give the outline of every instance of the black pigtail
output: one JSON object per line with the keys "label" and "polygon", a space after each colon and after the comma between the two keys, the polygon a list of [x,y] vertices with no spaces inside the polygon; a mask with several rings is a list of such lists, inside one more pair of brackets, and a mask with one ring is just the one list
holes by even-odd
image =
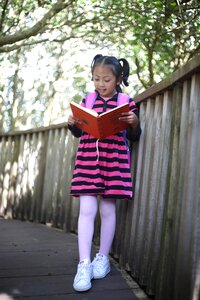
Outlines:
{"label": "black pigtail", "polygon": [[126,87],[127,86],[130,84],[128,82],[128,78],[130,74],[130,69],[129,64],[127,60],[123,58],[119,59],[118,61],[123,63],[122,68],[122,81]]}

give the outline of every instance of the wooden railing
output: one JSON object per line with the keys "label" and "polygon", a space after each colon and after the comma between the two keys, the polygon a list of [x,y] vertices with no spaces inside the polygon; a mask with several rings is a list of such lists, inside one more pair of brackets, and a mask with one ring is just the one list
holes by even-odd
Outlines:
{"label": "wooden railing", "polygon": [[[140,103],[140,115],[142,131],[140,141],[131,145],[132,155],[132,173],[135,183],[135,193],[133,201],[117,201],[117,225],[115,238],[111,253],[118,260],[121,267],[129,271],[135,280],[151,295],[155,295],[155,300],[197,300],[200,296],[200,72],[200,55],[192,60],[165,80],[151,88],[135,98],[136,102]],[[74,159],[78,141],[68,132],[66,123],[61,125],[21,132],[5,133],[0,133],[0,214],[5,217],[48,223],[72,232],[77,232],[77,220],[79,208],[79,200],[69,195]],[[94,240],[97,244],[99,240],[99,217],[97,215]]]}

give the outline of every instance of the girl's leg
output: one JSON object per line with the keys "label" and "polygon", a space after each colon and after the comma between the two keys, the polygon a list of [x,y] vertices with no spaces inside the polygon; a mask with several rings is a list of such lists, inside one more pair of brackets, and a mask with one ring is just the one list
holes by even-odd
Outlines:
{"label": "girl's leg", "polygon": [[97,197],[93,196],[81,196],[80,199],[80,209],[78,223],[78,235],[79,253],[80,261],[87,259],[90,261],[91,248],[94,231],[94,222],[97,211],[98,206]]}
{"label": "girl's leg", "polygon": [[99,253],[108,256],[113,240],[115,232],[116,222],[116,200],[114,199],[103,199],[103,197],[100,201],[100,209],[101,223],[100,242],[100,248]]}

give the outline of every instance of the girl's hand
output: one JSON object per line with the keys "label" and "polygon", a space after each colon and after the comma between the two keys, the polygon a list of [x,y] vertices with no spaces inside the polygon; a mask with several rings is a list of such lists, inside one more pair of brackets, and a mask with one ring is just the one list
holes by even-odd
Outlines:
{"label": "girl's hand", "polygon": [[74,126],[77,124],[80,124],[80,121],[72,115],[69,115],[68,122],[69,125]]}
{"label": "girl's hand", "polygon": [[122,113],[121,117],[118,119],[121,121],[123,121],[127,123],[133,127],[134,128],[139,124],[139,120],[137,116],[134,112],[130,111],[126,113]]}

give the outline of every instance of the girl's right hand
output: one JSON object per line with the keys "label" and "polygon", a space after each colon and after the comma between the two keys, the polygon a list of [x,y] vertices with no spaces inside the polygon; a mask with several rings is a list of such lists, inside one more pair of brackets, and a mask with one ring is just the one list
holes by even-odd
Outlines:
{"label": "girl's right hand", "polygon": [[68,122],[69,125],[74,126],[79,123],[80,123],[80,121],[72,115],[69,115]]}

